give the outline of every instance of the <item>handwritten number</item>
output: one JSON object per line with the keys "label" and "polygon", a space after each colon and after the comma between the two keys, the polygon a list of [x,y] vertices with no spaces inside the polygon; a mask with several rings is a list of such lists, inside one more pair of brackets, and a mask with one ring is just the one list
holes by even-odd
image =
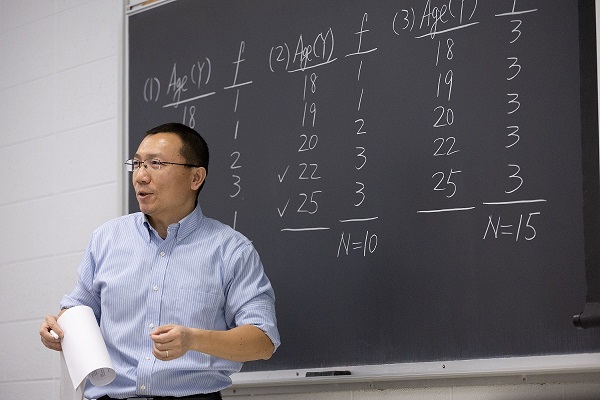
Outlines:
{"label": "handwritten number", "polygon": [[529,241],[534,239],[535,238],[537,233],[535,229],[531,224],[531,219],[533,215],[538,215],[542,213],[538,212],[532,212],[534,213],[529,213],[529,215],[526,223],[526,227],[532,230],[532,235],[528,237],[526,235],[525,239]]}
{"label": "handwritten number", "polygon": [[304,167],[301,173],[300,174],[299,179],[303,180],[310,179],[314,180],[322,178],[320,176],[316,176],[316,172],[318,168],[318,164],[310,164],[310,167],[312,167],[312,172],[309,176],[304,174],[306,173],[309,166],[309,164],[305,163],[300,163],[299,165]]}
{"label": "handwritten number", "polygon": [[507,129],[513,129],[511,130],[513,131],[506,136],[512,137],[510,136],[514,137],[514,142],[510,144],[505,146],[505,148],[509,148],[513,146],[517,143],[518,143],[520,139],[520,135],[516,133],[519,131],[519,126],[508,126]]}
{"label": "handwritten number", "polygon": [[237,164],[240,158],[240,152],[236,151],[234,151],[230,156],[235,158],[230,167],[230,169],[235,169],[242,168],[240,167],[242,166]]}
{"label": "handwritten number", "polygon": [[[456,138],[452,136],[451,136],[447,138],[437,138],[434,140],[434,144],[435,143],[439,141],[440,143],[437,149],[434,153],[433,155],[436,156],[447,156],[455,153],[461,150],[454,150],[454,147],[456,142]],[[445,144],[448,144],[448,148],[446,151],[442,151],[442,147],[443,148]]]}
{"label": "handwritten number", "polygon": [[447,42],[447,52],[446,57],[448,60],[452,60],[453,58],[453,51],[452,49],[454,45],[454,42],[452,38],[448,38],[446,42]]}
{"label": "handwritten number", "polygon": [[[275,72],[273,62],[280,63],[285,62],[285,70],[287,71],[289,66],[290,58],[290,51],[286,42],[285,44],[274,47],[271,48],[270,53],[269,60],[269,64],[271,72]],[[273,53],[277,53],[274,59],[273,57]]]}
{"label": "handwritten number", "polygon": [[[241,187],[240,183],[242,178],[238,175],[232,174],[232,176],[234,179],[233,185],[235,186],[237,190],[232,194],[230,194],[230,197],[233,198],[237,196],[240,192],[241,191]],[[230,169],[233,170],[241,168],[241,165],[238,164],[240,157],[240,152],[236,151],[234,151],[231,155],[234,159],[231,165],[230,164]]]}
{"label": "handwritten number", "polygon": [[431,176],[433,180],[436,176],[440,176],[438,182],[434,188],[435,191],[445,191],[450,188],[452,189],[450,194],[447,194],[446,197],[449,198],[453,197],[456,193],[457,189],[457,185],[452,181],[452,175],[463,171],[454,171],[452,168],[449,173],[445,182],[444,181],[446,176],[445,176],[444,172],[437,172]]}
{"label": "handwritten number", "polygon": [[520,38],[521,34],[520,27],[522,23],[522,20],[511,20],[511,23],[516,23],[516,27],[512,30],[512,33],[515,33],[516,35],[512,41],[511,39],[511,44],[515,42]]}
{"label": "handwritten number", "polygon": [[513,76],[507,78],[509,81],[513,79],[520,73],[521,69],[521,65],[517,64],[518,60],[518,58],[516,57],[508,57],[507,60],[511,60],[513,61],[511,65],[510,64],[509,69],[514,68],[516,68],[516,71]]}
{"label": "handwritten number", "polygon": [[364,202],[366,196],[365,195],[363,191],[365,187],[365,185],[361,182],[357,182],[355,183],[361,187],[357,190],[354,192],[357,194],[361,197],[359,202],[354,204],[354,206],[358,207],[359,206]]}
{"label": "handwritten number", "polygon": [[367,132],[363,130],[364,128],[365,123],[364,119],[360,118],[360,119],[355,120],[355,124],[356,123],[360,124],[360,126],[357,131],[356,133],[357,135],[361,135],[366,133]]}
{"label": "handwritten number", "polygon": [[405,15],[403,19],[404,22],[405,20],[405,26],[400,29],[405,30],[411,25],[411,21],[409,19],[409,15],[410,17],[409,11],[406,9],[402,10],[402,11]]}
{"label": "handwritten number", "polygon": [[514,179],[516,179],[518,182],[517,186],[513,189],[511,190],[505,191],[505,193],[510,194],[516,191],[522,186],[523,182],[523,178],[518,175],[520,171],[520,167],[518,165],[514,164],[508,164],[509,167],[517,169],[515,173],[509,176],[509,178]]}
{"label": "handwritten number", "polygon": [[160,92],[160,80],[155,77],[151,78],[147,78],[144,85],[144,89],[143,93],[145,102],[150,102],[152,101],[157,102],[159,98]]}
{"label": "handwritten number", "polygon": [[195,117],[196,107],[194,106],[190,106],[189,109],[189,116],[188,113],[188,108],[186,105],[184,108],[183,123],[194,129],[195,125]]}
{"label": "handwritten number", "polygon": [[512,114],[517,111],[520,107],[521,103],[517,100],[519,97],[520,96],[516,93],[510,93],[512,94],[507,94],[508,96],[512,96],[513,98],[507,102],[510,104],[512,104],[514,105],[514,109],[511,109],[513,110],[507,112],[508,114]]}
{"label": "handwritten number", "polygon": [[[310,87],[310,92],[313,94],[317,93],[316,92],[316,83],[317,75],[316,73],[312,73],[310,77],[311,86]],[[308,77],[309,76],[305,75],[305,79],[304,90],[303,99],[304,101],[306,97],[307,81]]]}
{"label": "handwritten number", "polygon": [[438,111],[439,109],[440,114],[437,120],[433,125],[435,127],[441,127],[445,126],[452,125],[454,121],[454,113],[452,109],[451,108],[447,108],[447,109],[443,106],[437,106],[434,110],[434,111]]}
{"label": "handwritten number", "polygon": [[365,153],[365,148],[360,146],[356,146],[356,149],[361,151],[357,154],[357,157],[362,158],[362,164],[359,166],[354,167],[358,170],[360,170],[366,165],[367,159],[367,158],[364,153]]}
{"label": "handwritten number", "polygon": [[[452,38],[448,38],[446,41],[447,48],[446,55],[446,59],[450,61],[451,60],[452,60],[454,56],[453,51],[454,42]],[[438,66],[439,62],[440,49],[441,45],[441,41],[438,41],[438,44],[436,58],[436,67]]]}
{"label": "handwritten number", "polygon": [[232,175],[232,176],[235,180],[236,181],[232,184],[237,188],[237,190],[234,194],[230,194],[230,197],[233,198],[237,196],[241,191],[241,187],[240,183],[241,179],[240,176],[236,175]]}
{"label": "handwritten number", "polygon": [[318,136],[316,135],[311,135],[309,138],[306,134],[302,134],[299,136],[304,138],[304,140],[298,151],[298,152],[309,151],[307,150],[312,150],[316,147],[318,140]]}
{"label": "handwritten number", "polygon": [[[308,195],[305,193],[300,193],[299,195],[304,198],[304,199],[301,204],[297,211],[298,213],[304,212],[312,215],[316,213],[318,209],[318,204],[314,199],[314,195],[318,193],[321,193],[323,191],[313,191],[310,196],[310,201]],[[311,210],[307,209],[304,209],[305,205],[312,205],[312,209]],[[309,204],[305,204],[308,202],[309,200]]]}
{"label": "handwritten number", "polygon": [[[444,83],[448,86],[448,93],[447,100],[450,101],[452,91],[453,81],[453,71],[449,70],[446,74],[444,79]],[[442,74],[440,73],[438,77],[437,93],[437,97],[441,96],[440,95],[441,78]]]}
{"label": "handwritten number", "polygon": [[[314,103],[312,103],[309,111],[312,115],[312,127],[316,126],[315,125],[316,113],[316,104]],[[307,104],[309,104],[305,102],[304,109],[303,117],[302,121],[302,125],[303,127],[305,126],[305,122],[307,110]]]}

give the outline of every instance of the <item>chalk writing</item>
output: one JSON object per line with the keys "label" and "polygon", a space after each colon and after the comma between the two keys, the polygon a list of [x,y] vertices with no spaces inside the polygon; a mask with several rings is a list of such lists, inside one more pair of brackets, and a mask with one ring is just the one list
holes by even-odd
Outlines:
{"label": "chalk writing", "polygon": [[378,244],[378,236],[375,234],[370,234],[369,231],[365,231],[364,237],[353,239],[351,232],[346,235],[343,231],[338,246],[337,255],[338,259],[342,255],[349,256],[351,251],[356,251],[364,257],[375,252]]}
{"label": "chalk writing", "polygon": [[322,66],[337,61],[334,55],[335,45],[334,33],[331,27],[326,30],[316,35],[314,39],[310,40],[306,40],[302,34],[298,37],[294,51],[290,52],[290,46],[286,43],[271,47],[269,57],[269,67],[272,73],[280,69],[289,72],[297,72]]}

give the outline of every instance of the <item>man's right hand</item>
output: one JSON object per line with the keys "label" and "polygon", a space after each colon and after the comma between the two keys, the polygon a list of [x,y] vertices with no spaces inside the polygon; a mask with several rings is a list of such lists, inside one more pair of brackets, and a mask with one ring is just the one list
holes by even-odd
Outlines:
{"label": "man's right hand", "polygon": [[[48,315],[43,322],[40,327],[40,331],[41,341],[47,348],[58,351],[62,351],[61,339],[64,337],[64,334],[57,322],[57,317],[53,315]],[[58,340],[51,334],[51,330],[59,336]]]}

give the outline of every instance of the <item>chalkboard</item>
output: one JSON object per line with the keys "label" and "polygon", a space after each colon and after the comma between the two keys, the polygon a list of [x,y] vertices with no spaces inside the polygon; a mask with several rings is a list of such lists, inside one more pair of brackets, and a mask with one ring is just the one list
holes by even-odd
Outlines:
{"label": "chalkboard", "polygon": [[[580,35],[595,35],[595,24],[579,24],[580,16],[594,15],[594,2],[523,0],[288,1],[178,0],[128,15],[127,125],[130,157],[147,129],[165,122],[183,122],[197,129],[208,141],[212,155],[207,182],[199,198],[204,212],[242,232],[255,243],[276,292],[278,321],[283,344],[270,361],[247,363],[246,370],[270,370],[596,352],[600,351],[599,332],[574,329],[571,318],[586,302],[584,225],[598,216],[597,202],[587,200],[584,219],[584,176],[598,186],[598,158],[583,169],[582,137],[586,135],[597,155],[597,88],[582,78],[597,67],[595,47],[580,47]],[[130,211],[138,210],[134,197],[130,195]]]}

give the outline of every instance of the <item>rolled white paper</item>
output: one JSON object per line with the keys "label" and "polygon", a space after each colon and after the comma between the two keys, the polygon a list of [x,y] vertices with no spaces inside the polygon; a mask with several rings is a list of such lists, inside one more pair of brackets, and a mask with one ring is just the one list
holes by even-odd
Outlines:
{"label": "rolled white paper", "polygon": [[60,354],[61,364],[60,387],[59,400],[84,400],[83,392],[83,388],[81,386],[75,389],[73,387],[65,361],[64,354],[62,351]]}
{"label": "rolled white paper", "polygon": [[102,336],[94,314],[91,308],[87,306],[78,306],[67,309],[59,318],[58,322],[64,334],[61,344],[65,361],[74,389],[83,388],[86,377],[94,386],[103,386],[112,382],[116,375],[106,345]]}

